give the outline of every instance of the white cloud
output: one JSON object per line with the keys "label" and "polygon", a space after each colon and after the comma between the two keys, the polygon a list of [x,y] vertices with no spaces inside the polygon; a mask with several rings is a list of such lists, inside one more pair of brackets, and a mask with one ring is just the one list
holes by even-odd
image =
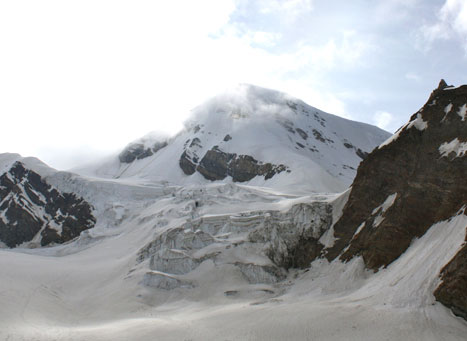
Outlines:
{"label": "white cloud", "polygon": [[[402,8],[407,13],[416,6],[417,1],[388,0],[392,13],[382,12],[385,25],[379,26],[382,19],[371,16],[378,5],[358,5],[335,7],[302,0],[199,0],[176,0],[168,2],[143,0],[135,2],[116,0],[96,1],[26,0],[22,2],[0,1],[0,111],[4,128],[0,137],[0,152],[8,151],[37,156],[55,163],[61,154],[78,155],[69,161],[95,153],[117,150],[154,129],[173,133],[180,129],[190,110],[205,99],[238,83],[250,83],[286,92],[328,112],[349,117],[351,107],[357,119],[374,112],[377,100],[366,100],[363,93],[376,93],[367,82],[377,82],[376,87],[390,88],[390,83],[374,77],[381,72],[387,72],[387,57],[402,51],[406,61],[407,49],[387,49],[385,37],[378,34],[393,24],[393,13]],[[463,30],[462,21],[454,21],[455,30]],[[357,92],[349,99],[345,97],[345,90]],[[404,65],[402,73],[417,67]],[[398,34],[392,43],[403,41]],[[81,154],[76,150],[87,150]]]}
{"label": "white cloud", "polygon": [[414,81],[419,82],[422,80],[420,76],[418,74],[411,72],[409,72],[405,74],[405,77],[406,79]]}
{"label": "white cloud", "polygon": [[467,52],[467,1],[463,0],[446,0],[446,1],[437,14],[437,21],[431,24],[425,25],[421,28],[421,34],[424,41],[422,45],[425,50],[430,49],[434,41],[441,39],[441,40],[454,39],[458,40],[464,47]]}
{"label": "white cloud", "polygon": [[313,9],[312,0],[261,0],[259,3],[261,13],[279,13],[291,20],[295,19],[299,15],[307,12]]}
{"label": "white cloud", "polygon": [[393,122],[393,116],[391,113],[384,111],[377,111],[374,116],[373,119],[374,124],[380,128],[385,130],[389,130],[390,127]]}
{"label": "white cloud", "polygon": [[241,37],[251,45],[255,45],[259,47],[266,47],[264,48],[275,46],[277,42],[281,39],[282,35],[279,33],[268,32],[262,31],[248,31]]}

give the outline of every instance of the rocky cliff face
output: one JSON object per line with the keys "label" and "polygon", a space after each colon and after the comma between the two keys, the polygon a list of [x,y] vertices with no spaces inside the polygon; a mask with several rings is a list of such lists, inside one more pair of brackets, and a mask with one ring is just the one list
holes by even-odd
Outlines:
{"label": "rocky cliff face", "polygon": [[434,293],[435,299],[448,307],[457,315],[462,317],[467,320],[467,242],[464,246],[448,264],[441,270],[441,278],[442,282],[435,291]]}
{"label": "rocky cliff face", "polygon": [[[336,239],[333,246],[323,250],[323,255],[332,260],[338,257],[346,262],[356,256],[362,256],[367,268],[377,270],[390,264],[405,252],[415,238],[419,238],[434,224],[440,221],[449,219],[467,205],[467,121],[466,117],[467,101],[467,85],[456,87],[449,87],[442,80],[439,87],[433,91],[428,101],[394,136],[377,148],[360,164],[351,192],[340,219],[334,226],[334,235]],[[467,277],[466,273],[467,255],[465,246],[442,272],[443,282],[435,293],[437,299],[451,308],[456,314],[467,317]]]}
{"label": "rocky cliff face", "polygon": [[154,142],[151,146],[147,146],[143,143],[131,143],[119,154],[119,158],[120,162],[125,163],[130,163],[136,160],[144,159],[153,155],[163,148],[167,146],[166,140],[161,142]]}
{"label": "rocky cliff face", "polygon": [[[235,153],[225,153],[216,146],[206,152],[206,153],[200,161],[196,153],[185,150],[181,156],[179,162],[180,167],[186,175],[190,175],[197,171],[205,178],[212,181],[225,179],[227,176],[231,176],[234,182],[243,182],[248,181],[257,176],[264,176],[266,181],[275,175],[287,170],[287,166],[281,164],[277,165],[269,163],[263,163],[248,155],[238,155]],[[189,146],[193,147],[193,143]]]}
{"label": "rocky cliff face", "polygon": [[40,175],[28,169],[20,162],[15,162],[9,170],[0,176],[0,241],[8,247],[14,247],[26,242],[31,242],[35,245],[39,244],[43,246],[53,243],[62,243],[77,237],[81,232],[94,226],[95,220],[92,214],[92,207],[81,198],[71,193],[62,193],[45,182]]}

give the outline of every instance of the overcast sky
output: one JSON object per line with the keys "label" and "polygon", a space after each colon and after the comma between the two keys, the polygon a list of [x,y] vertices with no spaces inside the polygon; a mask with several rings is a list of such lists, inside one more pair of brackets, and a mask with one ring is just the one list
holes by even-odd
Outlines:
{"label": "overcast sky", "polygon": [[233,0],[101,1],[97,0],[17,1],[0,0],[0,152],[18,152],[25,156],[36,156],[55,167],[64,169],[121,149],[129,142],[151,131],[178,132],[193,106],[237,83],[249,83],[286,92],[324,111],[375,125],[392,132],[404,123],[426,100],[441,78],[454,85],[467,84],[467,0]]}

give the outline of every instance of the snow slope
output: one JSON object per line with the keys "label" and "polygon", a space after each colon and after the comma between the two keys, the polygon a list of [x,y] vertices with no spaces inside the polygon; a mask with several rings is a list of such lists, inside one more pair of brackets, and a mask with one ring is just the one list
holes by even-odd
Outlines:
{"label": "snow slope", "polygon": [[[460,250],[466,233],[467,217],[463,209],[447,220],[434,225],[397,260],[377,273],[366,270],[362,259],[357,257],[348,262],[316,260],[305,271],[288,268],[297,259],[297,242],[319,240],[325,247],[334,244],[333,225],[339,219],[350,191],[340,194],[351,182],[362,155],[385,140],[388,134],[374,127],[342,119],[322,112],[284,94],[251,86],[242,86],[235,91],[215,98],[196,109],[185,131],[166,141],[146,139],[134,150],[145,157],[122,163],[117,156],[99,164],[79,169],[76,173],[55,171],[36,159],[10,154],[0,155],[0,172],[19,161],[39,174],[55,188],[81,196],[93,206],[96,225],[71,242],[46,248],[0,249],[0,339],[9,340],[423,340],[466,340],[467,323],[434,300],[432,292],[438,286],[440,269]],[[262,175],[242,183],[233,183],[232,178],[211,182],[198,172],[186,176],[179,165],[180,157],[196,137],[200,141],[191,151],[200,157],[217,145],[223,152],[249,155],[261,162],[286,165],[290,171],[278,173],[267,181]],[[163,148],[147,152],[157,142]],[[391,204],[389,198],[383,209]]]}
{"label": "snow slope", "polygon": [[[427,340],[464,340],[467,330],[467,323],[436,302],[431,293],[437,284],[439,269],[460,249],[467,223],[467,216],[462,212],[449,220],[436,224],[399,259],[387,268],[375,274],[364,269],[359,257],[346,264],[336,261],[330,264],[322,260],[314,262],[309,271],[290,270],[283,280],[275,281],[270,277],[258,277],[259,271],[242,271],[239,263],[267,266],[272,263],[261,251],[266,244],[251,242],[246,233],[253,230],[267,231],[268,225],[260,223],[265,216],[278,214],[286,223],[288,212],[304,205],[308,206],[320,203],[334,206],[333,219],[337,218],[342,199],[339,195],[286,196],[247,186],[231,184],[212,184],[208,186],[183,188],[172,187],[149,195],[140,185],[132,188],[135,195],[148,196],[146,201],[128,201],[132,208],[111,219],[114,225],[100,224],[71,243],[50,248],[0,250],[0,338],[7,340],[214,340],[218,339],[233,340],[367,340],[382,339]],[[217,254],[214,258],[206,258],[190,272],[181,275],[165,273],[166,277],[178,278],[181,285],[157,287],[162,282],[147,280],[160,271],[151,270],[150,258],[141,259],[142,248],[169,231],[184,225],[183,234],[189,234],[188,223],[194,224],[197,219],[206,219],[198,228],[213,232],[215,239],[212,243],[185,250],[195,256]],[[194,239],[184,239],[184,246],[193,245]],[[292,217],[301,217],[295,210]],[[223,230],[214,231],[216,226],[221,226]]]}
{"label": "snow slope", "polygon": [[[353,180],[359,163],[364,155],[388,138],[390,134],[376,127],[344,119],[324,112],[308,105],[302,101],[280,92],[244,84],[227,93],[216,96],[193,110],[191,118],[186,122],[186,128],[174,137],[167,139],[148,136],[131,144],[126,150],[137,147],[146,149],[157,143],[168,142],[167,146],[148,156],[129,163],[121,162],[117,156],[111,157],[106,162],[74,170],[79,173],[92,176],[114,178],[137,178],[149,181],[167,181],[175,185],[205,184],[210,182],[197,173],[187,176],[179,166],[179,159],[186,149],[190,155],[194,154],[200,159],[215,146],[226,153],[235,153],[239,155],[248,155],[261,162],[287,166],[290,172],[282,172],[267,180],[262,176],[257,176],[244,184],[262,186],[288,191],[295,190],[305,193],[314,192],[336,192],[345,190]],[[230,176],[223,181],[232,181]]]}

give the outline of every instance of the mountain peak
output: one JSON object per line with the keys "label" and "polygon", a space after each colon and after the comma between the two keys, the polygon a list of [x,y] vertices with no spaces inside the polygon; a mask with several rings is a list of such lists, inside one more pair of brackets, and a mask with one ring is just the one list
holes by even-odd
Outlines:
{"label": "mountain peak", "polygon": [[[241,84],[208,100],[194,109],[190,118],[185,124],[185,129],[175,136],[164,141],[153,139],[136,142],[128,146],[114,162],[90,173],[98,175],[111,175],[115,177],[136,177],[154,181],[165,181],[176,184],[198,183],[202,181],[232,181],[290,191],[291,186],[301,192],[342,191],[351,183],[357,166],[367,153],[389,136],[387,132],[369,125],[348,120],[326,113],[284,93],[249,84]],[[306,181],[311,177],[314,181]]]}
{"label": "mountain peak", "polygon": [[437,90],[442,90],[447,87],[448,87],[448,86],[444,79],[441,79],[438,86]]}

